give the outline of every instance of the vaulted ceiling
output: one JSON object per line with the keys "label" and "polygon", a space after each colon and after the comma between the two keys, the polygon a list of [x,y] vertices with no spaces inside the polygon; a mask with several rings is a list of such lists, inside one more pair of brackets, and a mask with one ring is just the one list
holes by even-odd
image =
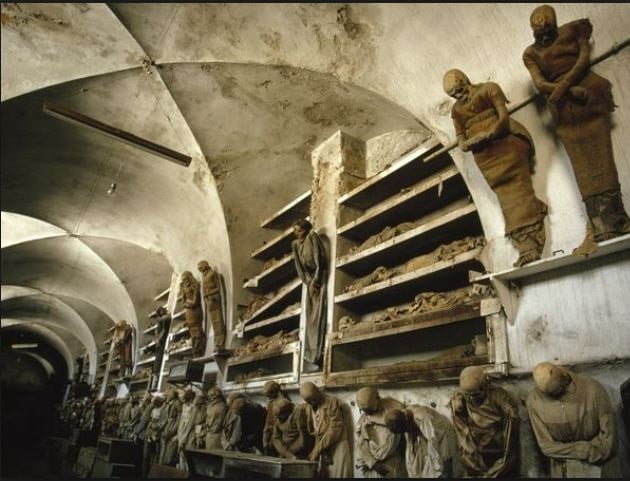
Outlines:
{"label": "vaulted ceiling", "polygon": [[[441,89],[441,75],[451,67],[465,68],[472,78],[499,80],[515,101],[530,94],[531,86],[524,78],[520,55],[531,39],[528,21],[531,5],[348,4],[2,4],[2,325],[38,324],[75,356],[84,348],[93,361],[114,321],[125,318],[141,331],[158,303],[153,298],[172,283],[172,274],[195,269],[198,260],[207,259],[226,277],[229,305],[247,300],[240,288],[242,278],[257,271],[248,253],[272,235],[257,228],[260,221],[311,187],[311,150],[339,129],[367,142],[396,132],[402,148],[409,150],[433,133],[446,143],[452,136],[449,113],[450,102]],[[52,102],[193,158],[187,168],[86,129],[43,114],[43,102]],[[571,18],[582,11],[594,21],[623,24],[627,6],[579,4],[570,7]],[[599,31],[597,49],[614,43],[617,27]],[[569,14],[569,7],[558,6],[558,15]],[[501,58],[493,57],[500,43]]]}

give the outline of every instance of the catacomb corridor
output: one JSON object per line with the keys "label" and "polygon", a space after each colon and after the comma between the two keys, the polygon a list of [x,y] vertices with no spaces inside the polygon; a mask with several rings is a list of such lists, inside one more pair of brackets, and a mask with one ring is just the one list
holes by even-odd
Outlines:
{"label": "catacomb corridor", "polygon": [[527,4],[1,3],[1,274],[2,478],[65,477],[333,477],[630,477],[630,91],[630,6],[620,3]]}

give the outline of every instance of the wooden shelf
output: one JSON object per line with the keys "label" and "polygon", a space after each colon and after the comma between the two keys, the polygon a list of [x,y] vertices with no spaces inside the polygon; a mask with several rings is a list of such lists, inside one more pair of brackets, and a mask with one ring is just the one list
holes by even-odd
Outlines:
{"label": "wooden shelf", "polygon": [[155,361],[155,356],[151,356],[151,357],[145,359],[138,362],[137,365],[138,366],[149,364]]}
{"label": "wooden shelf", "polygon": [[358,241],[378,232],[388,226],[394,226],[407,221],[413,221],[424,215],[446,206],[454,201],[468,196],[468,190],[460,174],[455,165],[451,165],[431,176],[418,182],[402,193],[381,202],[368,210],[356,219],[339,228],[337,234]]}
{"label": "wooden shelf", "polygon": [[261,228],[276,229],[285,229],[291,227],[293,222],[298,219],[304,218],[309,215],[310,205],[311,191],[309,190],[294,200],[265,220],[260,224]]}
{"label": "wooden shelf", "polygon": [[462,370],[467,366],[478,365],[485,367],[491,367],[487,356],[473,356],[463,359],[440,361],[414,361],[397,363],[389,366],[372,367],[363,369],[330,373],[325,374],[325,386],[354,386],[377,385],[399,383],[409,383],[434,385],[439,382],[449,382],[457,380]]}
{"label": "wooden shelf", "polygon": [[421,313],[414,313],[396,318],[379,324],[367,323],[363,327],[360,323],[353,329],[331,333],[329,337],[331,344],[336,345],[358,342],[400,334],[449,324],[453,324],[497,313],[502,308],[499,300],[495,298],[487,298],[473,305],[461,306],[450,309]]}
{"label": "wooden shelf", "polygon": [[616,238],[598,243],[599,249],[587,257],[570,254],[563,254],[538,260],[519,268],[513,268],[495,273],[490,273],[471,279],[471,282],[496,279],[504,281],[514,281],[549,272],[556,271],[569,266],[578,265],[619,252],[626,251],[630,258],[630,233]]}
{"label": "wooden shelf", "polygon": [[172,321],[177,320],[184,317],[185,315],[185,311],[184,309],[176,313],[172,316]]}
{"label": "wooden shelf", "polygon": [[185,347],[177,349],[168,353],[167,352],[168,357],[167,360],[173,357],[181,356],[182,355],[187,353],[192,352],[192,346],[187,346],[189,347]]}
{"label": "wooden shelf", "polygon": [[295,279],[284,287],[271,299],[265,305],[260,308],[249,318],[242,321],[246,324],[261,319],[263,315],[272,315],[279,314],[282,309],[291,304],[300,301],[301,289],[302,284],[300,279]]}
{"label": "wooden shelf", "polygon": [[250,254],[251,258],[259,260],[265,261],[281,257],[291,252],[291,244],[295,237],[293,233],[293,228],[290,227],[255,250]]}
{"label": "wooden shelf", "polygon": [[163,298],[167,296],[170,292],[170,287],[169,287],[159,294],[154,298],[154,301],[158,301]]}
{"label": "wooden shelf", "polygon": [[442,244],[446,244],[459,238],[463,232],[473,235],[482,233],[481,227],[474,204],[464,199],[426,217],[428,221],[411,230],[370,248],[342,256],[337,259],[336,267],[357,276],[362,276],[371,273],[377,266],[395,266],[409,259],[409,252],[430,251]]}
{"label": "wooden shelf", "polygon": [[291,330],[291,328],[297,327],[297,322],[298,324],[301,311],[301,307],[297,309],[289,312],[279,314],[279,315],[247,325],[243,328],[243,332],[249,334],[256,332],[257,333],[269,330],[279,331],[280,330]]}
{"label": "wooden shelf", "polygon": [[[261,387],[267,380],[274,380],[280,384],[292,383],[298,381],[299,374],[300,352],[300,342],[296,340],[279,348],[259,352],[237,358],[229,358],[226,362],[226,366],[224,391],[228,391],[236,388],[251,387]],[[250,369],[255,369],[258,368],[264,368],[270,371],[269,373],[240,382],[233,380],[227,381],[227,379],[234,378]],[[234,372],[239,373],[234,376]]]}
{"label": "wooden shelf", "polygon": [[157,328],[157,324],[154,324],[154,325],[148,328],[143,331],[143,334],[149,334],[156,330]]}
{"label": "wooden shelf", "polygon": [[354,189],[339,198],[337,202],[341,205],[347,205],[364,210],[377,203],[382,201],[395,194],[403,187],[414,183],[421,179],[430,175],[452,163],[450,157],[446,154],[429,163],[421,162],[424,158],[439,149],[441,143],[434,137],[405,155],[393,163],[390,167],[375,175]]}
{"label": "wooden shelf", "polygon": [[294,255],[290,254],[256,276],[248,280],[243,284],[243,288],[247,288],[257,292],[265,293],[270,291],[275,286],[284,282],[297,275],[294,259]]}
{"label": "wooden shelf", "polygon": [[428,266],[366,287],[359,290],[341,294],[335,296],[335,303],[357,312],[369,312],[408,301],[420,292],[431,291],[450,290],[454,288],[454,276],[460,275],[468,281],[468,270],[479,270],[481,265],[478,258],[483,248],[477,248],[461,254],[450,260],[440,261]]}
{"label": "wooden shelf", "polygon": [[107,339],[106,339],[103,344],[104,345],[108,345],[112,343],[112,339],[111,337]]}
{"label": "wooden shelf", "polygon": [[[150,318],[154,318],[157,314],[157,308],[156,309],[150,313],[147,317]],[[166,303],[159,307],[161,307],[167,309],[167,305]]]}
{"label": "wooden shelf", "polygon": [[146,384],[150,381],[150,377],[147,377],[147,378],[131,380],[129,383],[131,385]]}
{"label": "wooden shelf", "polygon": [[175,338],[187,333],[189,333],[189,328],[185,326],[171,333],[171,338]]}
{"label": "wooden shelf", "polygon": [[145,352],[151,348],[153,348],[157,345],[157,341],[153,341],[148,344],[144,346],[143,346],[139,349],[143,352]]}

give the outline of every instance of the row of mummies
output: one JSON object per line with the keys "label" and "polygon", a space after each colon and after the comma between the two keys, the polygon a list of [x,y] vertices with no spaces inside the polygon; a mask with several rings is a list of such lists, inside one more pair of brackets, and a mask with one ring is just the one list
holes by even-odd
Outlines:
{"label": "row of mummies", "polygon": [[[326,478],[353,477],[355,466],[366,478],[410,477],[427,478],[460,476],[462,465],[468,477],[517,477],[519,473],[519,440],[520,422],[517,403],[509,392],[489,381],[481,366],[470,366],[461,371],[459,386],[449,402],[451,420],[431,407],[417,404],[406,405],[391,397],[381,397],[374,387],[365,387],[358,390],[355,397],[359,415],[354,431],[354,457],[352,453],[346,415],[339,400],[309,382],[302,383],[299,393],[304,403],[293,403],[276,382],[268,380],[261,392],[268,400],[266,408],[239,393],[232,393],[225,399],[220,389],[214,386],[205,393],[196,394],[190,389],[179,392],[173,388],[164,395],[147,395],[140,406],[138,399],[130,398],[126,405],[106,401],[103,419],[103,434],[144,441],[144,473],[155,463],[186,469],[185,449],[219,449],[318,462],[320,476]],[[615,413],[605,390],[595,379],[546,362],[536,366],[533,372],[534,387],[527,399],[529,421],[542,453],[549,458],[552,477],[615,476],[621,471],[616,452]]]}

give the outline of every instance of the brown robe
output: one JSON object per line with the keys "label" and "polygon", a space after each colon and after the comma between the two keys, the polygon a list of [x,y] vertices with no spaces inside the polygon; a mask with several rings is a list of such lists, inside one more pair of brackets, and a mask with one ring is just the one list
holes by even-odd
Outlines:
{"label": "brown robe", "polygon": [[132,353],[133,331],[132,326],[127,323],[123,325],[116,324],[113,336],[112,337],[117,353],[119,357],[118,361],[121,367],[121,370],[130,369],[133,367]]}
{"label": "brown robe", "polygon": [[308,417],[305,405],[301,404],[294,407],[293,411],[284,422],[278,419],[275,422],[271,439],[272,444],[281,457],[289,458],[293,455],[300,459],[306,459],[312,450],[315,442],[313,435],[309,432]]}
{"label": "brown robe", "polygon": [[[515,231],[542,221],[546,212],[546,205],[536,198],[531,181],[532,162],[534,151],[533,143],[529,134],[523,125],[510,118],[508,131],[503,136],[473,147],[472,151],[475,161],[489,185],[497,196],[505,219],[505,230],[508,235]],[[497,106],[506,104],[507,100],[499,85],[491,81],[473,86],[473,94],[467,102],[458,99],[453,106],[451,114],[457,135],[468,139],[492,129],[498,120]]]}
{"label": "brown robe", "polygon": [[223,348],[225,343],[226,331],[223,316],[223,309],[221,301],[221,279],[216,271],[209,269],[206,273],[202,274],[202,283],[203,295],[205,304],[207,321],[209,320],[213,330],[214,336],[214,342],[215,348]]}
{"label": "brown robe", "polygon": [[619,189],[618,175],[614,162],[610,129],[610,113],[614,107],[611,91],[611,82],[589,70],[588,48],[581,53],[587,58],[580,58],[580,42],[588,42],[592,32],[592,26],[588,18],[570,22],[559,27],[557,37],[549,46],[544,47],[535,43],[527,47],[523,55],[523,60],[539,90],[541,81],[558,82],[569,75],[575,67],[586,70],[573,85],[579,85],[587,90],[587,101],[576,100],[567,92],[557,104],[557,132],[571,160],[579,188],[583,199],[614,189]]}
{"label": "brown robe", "polygon": [[304,347],[304,360],[312,364],[321,365],[323,355],[326,329],[326,292],[327,270],[327,259],[325,249],[317,233],[312,228],[306,236],[303,241],[298,240],[292,241],[292,248],[296,269],[300,280],[308,287],[313,285],[319,288],[315,296],[311,296],[307,288],[306,305],[306,327]]}
{"label": "brown robe", "polygon": [[177,397],[166,404],[166,422],[162,431],[161,440],[160,464],[174,466],[177,464],[178,456],[178,444],[177,433],[182,407],[181,402]]}
{"label": "brown robe", "polygon": [[348,437],[341,405],[338,399],[322,393],[322,397],[316,411],[309,404],[305,404],[309,419],[311,432],[315,437],[315,445],[313,452],[319,453],[321,468],[321,478],[348,478],[353,477],[352,459]]}
{"label": "brown robe", "polygon": [[[451,401],[452,419],[456,432],[461,458],[470,476],[479,477],[509,477],[518,475],[518,455],[519,451],[518,440],[519,420],[516,402],[508,392],[498,386],[488,385],[486,390],[483,401],[477,405],[468,401],[461,392],[457,392]],[[455,411],[455,405],[459,403],[463,403],[462,411]]]}
{"label": "brown robe", "polygon": [[201,357],[205,355],[206,337],[203,327],[203,313],[200,300],[199,286],[195,282],[192,287],[190,286],[183,288],[183,305],[185,309],[185,323],[189,330],[189,334],[192,342],[192,349],[193,357]]}
{"label": "brown robe", "polygon": [[205,425],[205,449],[222,449],[221,440],[221,436],[224,422],[228,409],[224,399],[216,399],[209,402],[207,406]]}
{"label": "brown robe", "polygon": [[[392,433],[385,424],[384,417],[387,410],[396,409],[404,410],[404,406],[400,401],[387,397],[381,400],[381,410],[377,413],[370,415],[362,413],[357,422],[356,429],[357,443],[357,464],[366,466],[368,470],[365,474],[365,478],[407,478],[404,450],[404,435]],[[372,468],[378,462],[382,463],[388,472],[385,476],[380,474]]]}
{"label": "brown robe", "polygon": [[[591,378],[568,371],[572,381],[567,390],[559,399],[552,399],[534,389],[527,398],[527,406],[533,430],[541,450],[550,460],[551,477],[612,477],[620,475],[616,453],[616,437],[615,414],[610,400],[606,392],[599,382]],[[578,459],[576,451],[581,443],[586,443],[590,446],[587,459]]]}
{"label": "brown robe", "polygon": [[277,421],[277,417],[274,413],[274,406],[284,400],[290,401],[288,397],[284,393],[280,392],[277,397],[269,401],[268,402],[266,408],[267,412],[264,426],[263,431],[263,448],[266,444],[271,450],[270,455],[276,455],[273,452],[273,445],[271,444],[271,440],[274,430],[274,426]]}

